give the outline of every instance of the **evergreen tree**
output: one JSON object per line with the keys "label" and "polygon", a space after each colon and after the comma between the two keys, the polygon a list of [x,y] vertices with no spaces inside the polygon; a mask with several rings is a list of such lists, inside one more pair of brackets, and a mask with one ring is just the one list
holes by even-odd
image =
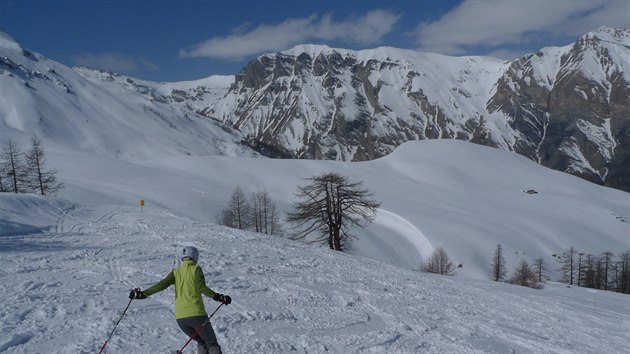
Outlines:
{"label": "evergreen tree", "polygon": [[497,281],[503,281],[505,278],[507,272],[505,268],[505,260],[503,254],[503,249],[501,244],[497,244],[493,257],[492,266],[492,280]]}

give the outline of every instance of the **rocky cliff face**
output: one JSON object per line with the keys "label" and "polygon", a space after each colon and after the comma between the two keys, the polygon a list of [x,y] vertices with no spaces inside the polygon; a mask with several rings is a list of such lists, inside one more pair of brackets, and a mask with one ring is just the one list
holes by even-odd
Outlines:
{"label": "rocky cliff face", "polygon": [[242,70],[225,96],[199,110],[201,114],[220,120],[243,133],[246,143],[267,155],[283,157],[349,160],[367,160],[386,155],[405,141],[419,139],[462,139],[519,153],[546,166],[577,175],[593,182],[630,191],[630,30],[601,28],[584,36],[572,45],[559,48],[547,48],[509,63],[486,57],[453,57],[388,48],[380,48],[358,52],[321,46],[300,46],[285,52],[261,56]]}
{"label": "rocky cliff face", "polygon": [[537,161],[546,166],[574,174],[594,182],[628,190],[630,183],[628,171],[630,147],[630,91],[628,67],[630,56],[630,30],[600,29],[585,36],[569,47],[543,50],[515,61],[497,83],[497,89],[487,106],[488,112],[503,112],[511,127],[521,134],[513,150]]}
{"label": "rocky cliff face", "polygon": [[[192,82],[158,83],[134,79],[111,72],[79,68],[71,69],[26,49],[0,33],[0,124],[9,128],[0,130],[0,137],[37,134],[58,144],[74,146],[116,156],[143,156],[164,153],[249,155],[253,152],[244,144],[267,156],[278,157],[361,161],[385,156],[406,141],[422,139],[460,139],[519,153],[546,166],[576,175],[596,183],[630,191],[630,29],[601,28],[587,34],[571,45],[557,48],[546,48],[510,62],[487,57],[455,57],[384,47],[371,50],[355,51],[311,45],[299,46],[284,52],[264,55],[251,62],[237,76],[214,76]],[[109,136],[125,134],[124,144],[111,146]]]}

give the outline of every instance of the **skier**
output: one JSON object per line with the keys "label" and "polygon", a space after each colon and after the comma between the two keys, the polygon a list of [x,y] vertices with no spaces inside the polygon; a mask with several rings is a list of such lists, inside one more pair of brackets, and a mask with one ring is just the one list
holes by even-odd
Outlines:
{"label": "skier", "polygon": [[[201,267],[197,264],[199,253],[196,247],[187,246],[183,250],[182,262],[180,266],[172,270],[164,279],[143,291],[138,288],[133,289],[129,295],[129,299],[144,299],[175,284],[175,316],[180,329],[190,337],[209,319],[205,309],[202,294],[226,305],[231,304],[231,297],[215,292],[206,286],[204,275]],[[222,354],[221,348],[217,341],[214,331],[209,321],[194,338],[198,345],[198,354]]]}

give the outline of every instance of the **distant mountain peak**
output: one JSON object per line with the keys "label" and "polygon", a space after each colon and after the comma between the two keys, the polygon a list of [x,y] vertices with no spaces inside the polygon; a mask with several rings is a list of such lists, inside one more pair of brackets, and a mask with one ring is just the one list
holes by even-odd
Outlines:
{"label": "distant mountain peak", "polygon": [[297,56],[303,53],[306,53],[312,56],[314,55],[318,55],[322,53],[327,54],[334,51],[343,50],[343,49],[332,48],[326,45],[308,44],[301,44],[282,52],[284,54],[293,55]]}
{"label": "distant mountain peak", "polygon": [[623,45],[630,46],[630,28],[614,28],[602,26],[586,34],[582,38],[586,39],[595,38],[601,40]]}

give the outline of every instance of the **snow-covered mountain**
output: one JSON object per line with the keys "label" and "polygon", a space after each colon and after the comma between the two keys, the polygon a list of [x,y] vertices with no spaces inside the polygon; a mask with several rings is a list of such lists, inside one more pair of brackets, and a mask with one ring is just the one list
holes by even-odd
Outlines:
{"label": "snow-covered mountain", "polygon": [[[7,35],[0,35],[0,122],[5,128],[0,131],[0,137],[39,135],[46,141],[115,156],[149,156],[149,152],[158,151],[165,155],[200,154],[252,155],[252,150],[274,157],[350,160],[367,160],[385,156],[407,140],[455,138],[516,152],[546,166],[577,175],[593,182],[630,191],[630,29],[599,28],[566,47],[547,48],[508,63],[488,57],[454,57],[385,47],[370,50],[356,51],[304,44],[284,52],[264,55],[251,62],[237,76],[214,76],[192,82],[158,83],[140,80],[113,73],[85,68],[68,68],[20,46]],[[125,143],[115,147],[107,142],[111,134],[126,135]],[[72,131],[69,139],[61,132]]]}
{"label": "snow-covered mountain", "polygon": [[[128,302],[126,295],[131,287],[151,285],[171,269],[181,246],[193,244],[202,249],[202,263],[210,287],[233,296],[235,302],[212,319],[225,353],[284,352],[378,353],[455,352],[554,352],[617,353],[628,347],[628,296],[552,283],[540,291],[489,281],[491,255],[498,242],[503,245],[509,271],[522,259],[544,258],[554,279],[558,279],[553,254],[572,246],[586,253],[627,251],[630,241],[630,194],[545,168],[519,155],[458,140],[405,141],[429,136],[412,135],[389,146],[369,134],[366,138],[394,151],[381,158],[363,162],[268,159],[239,143],[250,134],[246,119],[240,127],[222,115],[208,119],[212,109],[225,109],[245,76],[209,78],[188,83],[154,83],[87,68],[71,69],[23,48],[3,34],[0,41],[0,140],[14,139],[23,144],[34,132],[44,139],[49,166],[59,169],[58,178],[66,184],[57,198],[1,193],[0,207],[0,352],[94,353],[100,347]],[[348,255],[283,239],[213,226],[237,184],[248,194],[264,187],[283,214],[291,209],[295,189],[309,177],[332,170],[364,182],[382,203],[375,222],[359,234]],[[178,348],[185,339],[173,321],[172,292],[167,291],[142,302],[134,301],[108,346],[110,352],[162,352]],[[502,78],[511,64],[483,58],[454,58],[404,51],[406,56],[433,59],[433,76],[438,88],[440,69],[447,75],[452,68],[485,66],[482,76],[462,76],[462,98],[469,94],[471,101],[453,102],[460,106],[502,102],[493,92],[478,92],[473,89]],[[454,278],[419,273],[417,268],[436,247],[443,247],[460,267]],[[435,107],[435,121],[418,112],[418,119],[434,125],[424,133],[443,137],[456,126],[433,100],[410,92],[420,106]],[[393,117],[396,100],[409,100],[383,86],[372,98],[389,104],[378,117]],[[339,109],[365,107],[344,97],[344,80],[329,87],[339,94]],[[259,142],[256,149],[267,154],[289,154],[287,149]],[[327,127],[301,125],[294,119],[293,131],[303,134]],[[330,136],[341,129],[342,118],[332,116]],[[300,152],[299,141],[279,133],[286,143]],[[417,77],[411,77],[409,89],[426,85]],[[480,109],[478,122],[492,121]],[[393,49],[376,49],[370,55],[379,56]],[[453,91],[449,85],[443,94],[447,102]],[[336,50],[307,46],[297,50]],[[405,120],[399,118],[397,130],[405,128]],[[381,82],[394,75],[384,70]],[[266,94],[255,101],[260,107],[265,101]],[[252,90],[243,87],[243,99]],[[276,128],[261,125],[267,133]],[[387,126],[374,123],[384,133]],[[144,211],[137,203],[146,200]]]}
{"label": "snow-covered mountain", "polygon": [[[229,156],[254,154],[250,149],[239,145],[240,135],[233,133],[224,125],[195,113],[195,102],[210,102],[225,92],[233,80],[231,76],[215,76],[197,81],[172,84],[145,82],[111,73],[83,68],[72,69],[22,47],[6,34],[0,33],[0,138],[4,143],[9,138],[22,141],[37,133],[50,148],[65,147],[92,152],[105,156],[133,157],[216,154]],[[111,143],[111,136],[118,136],[116,145]]]}
{"label": "snow-covered mountain", "polygon": [[549,167],[574,174],[597,183],[630,191],[630,29],[599,28],[566,47],[545,49],[510,62],[504,62],[488,57],[455,57],[390,48],[356,51],[309,45],[296,47],[284,52],[265,55],[253,61],[237,75],[229,93],[200,112],[220,120],[247,134],[250,145],[267,154],[288,157],[347,160],[366,160],[386,155],[405,141],[420,139],[457,138],[516,152]]}

